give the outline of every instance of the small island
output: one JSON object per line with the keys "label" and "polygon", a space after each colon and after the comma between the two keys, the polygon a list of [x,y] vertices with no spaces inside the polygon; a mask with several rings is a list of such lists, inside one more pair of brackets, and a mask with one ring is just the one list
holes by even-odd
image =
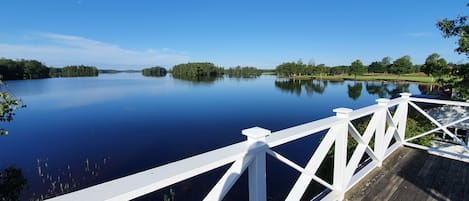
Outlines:
{"label": "small island", "polygon": [[147,68],[142,69],[142,72],[143,76],[160,77],[162,77],[166,76],[167,72],[167,71],[164,67],[156,66],[155,67]]}

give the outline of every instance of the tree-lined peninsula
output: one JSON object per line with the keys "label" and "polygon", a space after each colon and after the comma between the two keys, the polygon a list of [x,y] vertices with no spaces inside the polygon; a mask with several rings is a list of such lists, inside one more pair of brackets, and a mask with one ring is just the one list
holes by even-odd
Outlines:
{"label": "tree-lined peninsula", "polygon": [[61,68],[49,67],[36,60],[16,60],[0,58],[0,74],[3,80],[12,80],[35,79],[43,78],[60,77],[67,77],[90,76],[98,76],[98,71],[97,67],[80,65],[78,66],[68,66]]}

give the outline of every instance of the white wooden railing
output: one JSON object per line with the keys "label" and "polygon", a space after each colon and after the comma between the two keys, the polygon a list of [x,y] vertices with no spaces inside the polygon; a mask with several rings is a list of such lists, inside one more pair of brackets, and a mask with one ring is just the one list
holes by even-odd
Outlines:
{"label": "white wooden railing", "polygon": [[[346,191],[352,187],[376,167],[380,167],[383,161],[398,148],[404,145],[427,149],[427,147],[410,143],[410,141],[436,131],[435,129],[412,138],[406,139],[405,134],[406,122],[409,105],[423,114],[428,118],[441,130],[453,137],[458,138],[446,128],[454,124],[441,125],[418,106],[417,102],[457,105],[469,107],[469,103],[417,98],[412,98],[409,93],[402,93],[400,98],[392,99],[378,99],[377,104],[356,110],[341,108],[333,110],[337,115],[278,131],[273,133],[267,129],[256,127],[243,130],[242,134],[248,136],[246,141],[235,144],[131,175],[50,199],[51,201],[106,200],[129,200],[149,193],[228,164],[232,165],[206,196],[204,200],[221,200],[244,172],[248,168],[249,200],[254,201],[266,201],[266,156],[268,155],[282,162],[301,173],[299,177],[285,200],[292,201],[300,200],[311,181],[315,181],[328,189],[327,194],[323,196],[321,200],[342,200]],[[304,168],[271,149],[274,147],[294,141],[304,137],[326,132],[323,138]],[[329,182],[321,178],[316,173],[330,150],[333,151],[333,180]],[[371,118],[365,131],[361,134],[356,128],[352,121],[367,116]],[[352,139],[358,143],[347,161],[348,143],[348,139]],[[366,165],[360,164],[365,153],[371,158]],[[374,135],[374,146],[369,146]],[[468,148],[460,139],[458,142]],[[468,117],[459,121],[466,121]]]}

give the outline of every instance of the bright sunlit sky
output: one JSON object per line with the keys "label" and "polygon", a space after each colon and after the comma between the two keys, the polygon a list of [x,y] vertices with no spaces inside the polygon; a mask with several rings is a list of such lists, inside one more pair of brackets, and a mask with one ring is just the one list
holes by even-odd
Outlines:
{"label": "bright sunlit sky", "polygon": [[239,65],[270,69],[283,62],[302,59],[305,63],[312,61],[318,64],[323,63],[329,66],[347,65],[359,58],[365,65],[389,55],[393,60],[405,55],[410,55],[414,64],[422,64],[429,54],[436,52],[449,61],[455,63],[468,62],[465,56],[455,53],[455,39],[444,39],[435,25],[439,19],[468,15],[467,1],[457,0],[399,0],[387,1],[369,0],[355,1],[295,0],[283,1],[271,0],[267,1],[243,0],[230,1],[214,0],[183,1],[177,0],[137,0],[133,1],[75,0],[1,0],[0,25],[0,57],[15,59],[37,59],[49,66],[61,67],[65,65],[93,65],[103,69],[139,69],[158,65],[170,68],[179,63],[208,61],[222,67],[230,67]]}

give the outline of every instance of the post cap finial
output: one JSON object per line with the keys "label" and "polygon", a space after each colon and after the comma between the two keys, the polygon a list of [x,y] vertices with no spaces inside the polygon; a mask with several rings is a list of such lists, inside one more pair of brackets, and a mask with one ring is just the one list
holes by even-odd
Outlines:
{"label": "post cap finial", "polygon": [[265,139],[265,137],[270,135],[271,133],[271,131],[260,127],[255,127],[251,128],[245,129],[242,130],[242,134],[248,137],[248,139],[255,140],[260,140]]}
{"label": "post cap finial", "polygon": [[389,103],[390,99],[382,98],[378,98],[380,99],[376,99],[376,101],[378,104],[379,105],[387,105]]}
{"label": "post cap finial", "polygon": [[401,97],[406,98],[408,98],[413,94],[406,92],[402,93],[400,93]]}
{"label": "post cap finial", "polygon": [[348,108],[337,108],[332,110],[334,111],[332,112],[335,112],[337,117],[348,117],[349,115],[349,113],[353,112],[353,110]]}

